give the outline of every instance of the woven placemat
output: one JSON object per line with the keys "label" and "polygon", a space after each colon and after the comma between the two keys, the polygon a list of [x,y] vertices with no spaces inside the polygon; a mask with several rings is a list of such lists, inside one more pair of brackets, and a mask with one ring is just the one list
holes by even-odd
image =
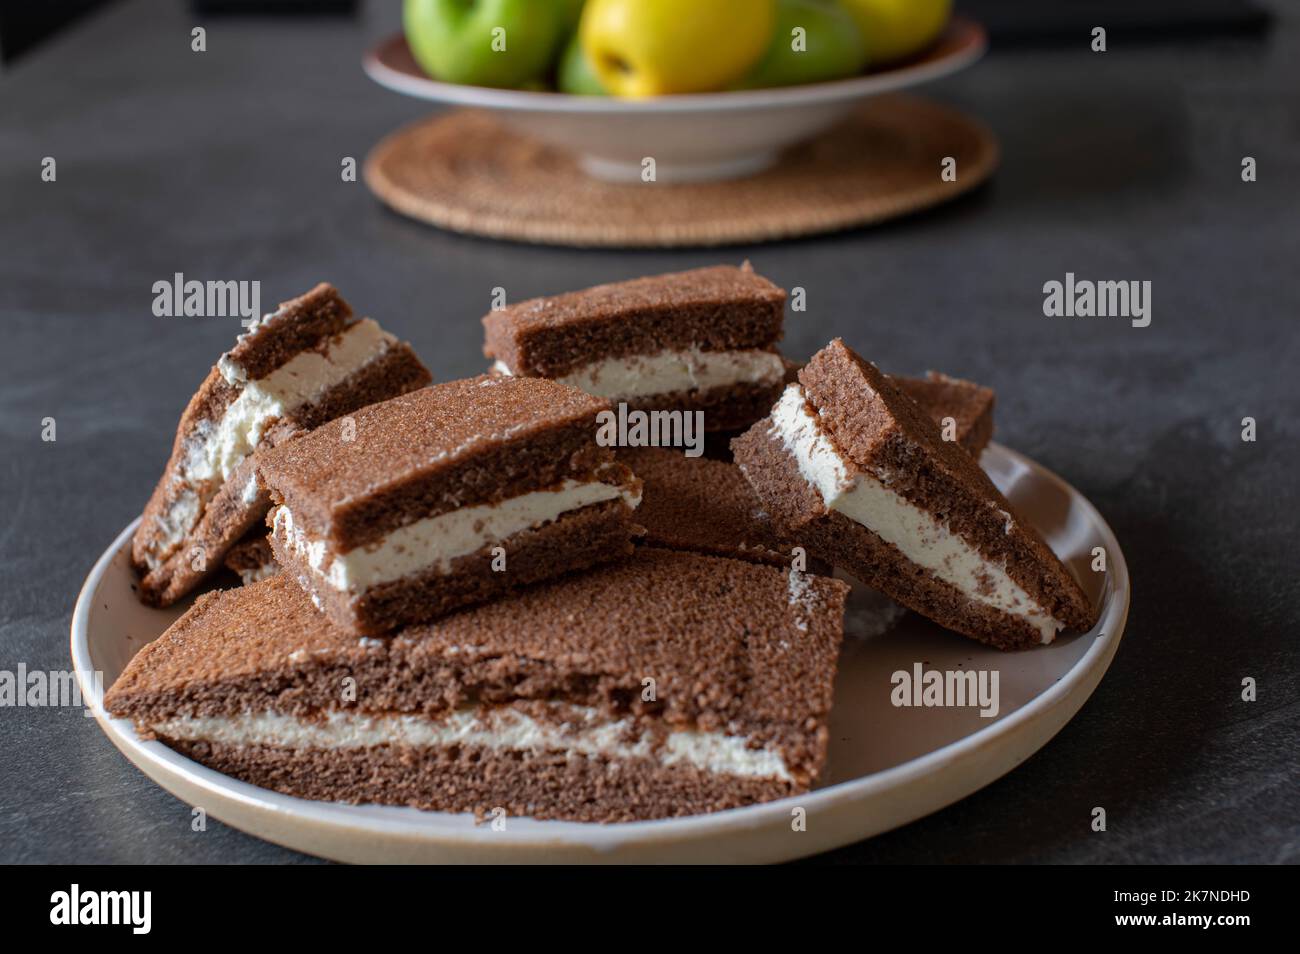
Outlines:
{"label": "woven placemat", "polygon": [[[998,163],[998,144],[991,131],[951,109],[915,96],[893,95],[874,99],[852,118],[816,140],[792,149],[772,168],[744,179],[696,184],[608,183],[588,177],[569,155],[509,131],[484,111],[468,110],[435,115],[395,132],[377,145],[365,163],[365,181],[379,198],[400,213],[454,231],[495,238],[564,246],[663,247],[750,243],[823,233],[880,222],[943,203],[977,186],[990,176]],[[939,168],[945,155],[957,159],[957,181],[943,182]]]}

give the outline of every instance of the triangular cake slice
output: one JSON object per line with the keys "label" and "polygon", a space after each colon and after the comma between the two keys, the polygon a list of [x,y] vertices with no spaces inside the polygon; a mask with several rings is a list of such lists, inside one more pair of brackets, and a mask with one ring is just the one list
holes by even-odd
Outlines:
{"label": "triangular cake slice", "polygon": [[431,376],[407,344],[400,342],[369,318],[358,319],[332,285],[320,284],[303,296],[284,303],[238,339],[207,376],[180,418],[169,462],[144,511],[132,545],[132,560],[141,577],[139,595],[144,602],[165,607],[181,598],[219,567],[230,547],[265,516],[270,502],[253,473],[255,453],[362,407],[428,385]]}
{"label": "triangular cake slice", "polygon": [[829,718],[847,585],[739,561],[646,548],[634,558],[467,610],[383,640],[362,638],[329,622],[286,574],[233,590],[202,595],[188,613],[134,658],[104,699],[110,713],[134,720],[138,732],[228,775],[291,795],[318,800],[403,805],[435,810],[604,822],[659,818],[725,809],[805,792],[816,780],[826,757]]}
{"label": "triangular cake slice", "polygon": [[1033,528],[1021,520],[968,453],[955,442],[944,441],[937,425],[885,375],[837,339],[816,355],[787,388],[769,416],[732,443],[737,462],[783,535],[804,544],[814,555],[844,569],[899,602],[949,628],[1006,650],[1050,643],[1062,629],[1088,630],[1097,618],[1082,589]]}

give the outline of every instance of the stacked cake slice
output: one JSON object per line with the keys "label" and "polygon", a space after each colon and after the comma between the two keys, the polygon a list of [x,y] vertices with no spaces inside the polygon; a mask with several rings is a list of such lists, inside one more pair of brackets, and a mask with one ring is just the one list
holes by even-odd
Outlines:
{"label": "stacked cake slice", "polygon": [[371,636],[435,618],[459,606],[492,598],[511,589],[630,553],[641,483],[596,440],[598,413],[608,407],[605,401],[551,380],[485,376],[433,386],[368,408],[265,454],[259,472],[276,503],[271,540],[276,557],[337,625]]}
{"label": "stacked cake slice", "polygon": [[703,411],[705,430],[741,429],[764,415],[781,390],[786,365],[776,349],[782,333],[785,292],[746,265],[741,268],[719,266],[604,285],[548,298],[531,299],[490,313],[482,319],[486,332],[485,355],[496,360],[492,370],[503,375],[551,378],[637,410]]}
{"label": "stacked cake slice", "polygon": [[170,460],[145,509],[133,540],[132,560],[141,576],[140,598],[163,607],[183,597],[220,566],[228,549],[265,516],[269,501],[254,476],[257,453],[363,406],[428,385],[431,377],[407,344],[398,341],[370,319],[358,319],[333,287],[323,284],[262,318],[211,371],[181,416]]}

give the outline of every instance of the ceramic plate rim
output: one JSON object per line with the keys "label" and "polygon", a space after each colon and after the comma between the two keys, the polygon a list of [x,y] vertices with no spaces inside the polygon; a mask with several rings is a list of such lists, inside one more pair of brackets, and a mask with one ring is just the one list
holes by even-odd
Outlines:
{"label": "ceramic plate rim", "polygon": [[960,14],[952,18],[943,36],[953,35],[959,42],[949,54],[934,58],[927,58],[895,68],[839,80],[788,87],[709,93],[684,94],[633,100],[455,84],[411,75],[386,64],[380,54],[402,36],[393,33],[369,49],[363,59],[363,69],[372,80],[390,90],[424,100],[484,108],[527,112],[608,115],[680,114],[755,110],[829,103],[875,95],[917,85],[954,73],[978,60],[988,48],[987,34],[981,24]]}
{"label": "ceramic plate rim", "polygon": [[[1106,671],[1125,629],[1131,594],[1127,565],[1113,530],[1091,502],[1060,476],[1019,453],[994,442],[988,446],[1061,487],[1095,527],[1107,551],[1108,565],[1098,625],[1075,639],[1092,639],[1092,645],[1057,681],[1010,715],[955,741],[887,769],[845,781],[795,797],[720,812],[668,819],[607,824],[552,822],[497,833],[486,826],[465,826],[444,820],[463,817],[431,812],[399,817],[366,817],[365,808],[303,799],[257,787],[196,763],[158,742],[139,739],[130,720],[110,718],[104,710],[90,657],[89,618],[94,594],[114,557],[124,548],[140,518],[133,520],[96,561],[78,595],[70,627],[72,661],[83,696],[104,733],[137,766],[173,774],[219,800],[230,799],[256,811],[296,816],[339,833],[396,836],[434,846],[513,848],[523,851],[554,846],[609,850],[640,842],[686,840],[699,833],[734,834],[789,817],[790,806],[798,804],[812,814],[856,802],[941,772],[947,766],[987,745],[1013,735],[1066,700],[1101,666],[1096,681],[1056,730],[1032,748],[1037,751],[1078,712]],[[957,797],[964,798],[1008,773],[1010,765]],[[168,790],[151,771],[145,774]]]}

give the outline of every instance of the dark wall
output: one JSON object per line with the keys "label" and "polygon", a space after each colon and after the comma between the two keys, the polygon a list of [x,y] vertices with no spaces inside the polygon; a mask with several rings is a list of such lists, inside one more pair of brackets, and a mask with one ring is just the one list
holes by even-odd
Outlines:
{"label": "dark wall", "polygon": [[[42,41],[91,12],[118,0],[1,0],[0,5],[0,64],[8,65]],[[256,13],[277,15],[299,13],[313,14],[352,12],[357,0],[190,0],[190,6],[198,15]]]}
{"label": "dark wall", "polygon": [[0,4],[0,63],[7,65],[64,26],[114,0],[13,0]]}

